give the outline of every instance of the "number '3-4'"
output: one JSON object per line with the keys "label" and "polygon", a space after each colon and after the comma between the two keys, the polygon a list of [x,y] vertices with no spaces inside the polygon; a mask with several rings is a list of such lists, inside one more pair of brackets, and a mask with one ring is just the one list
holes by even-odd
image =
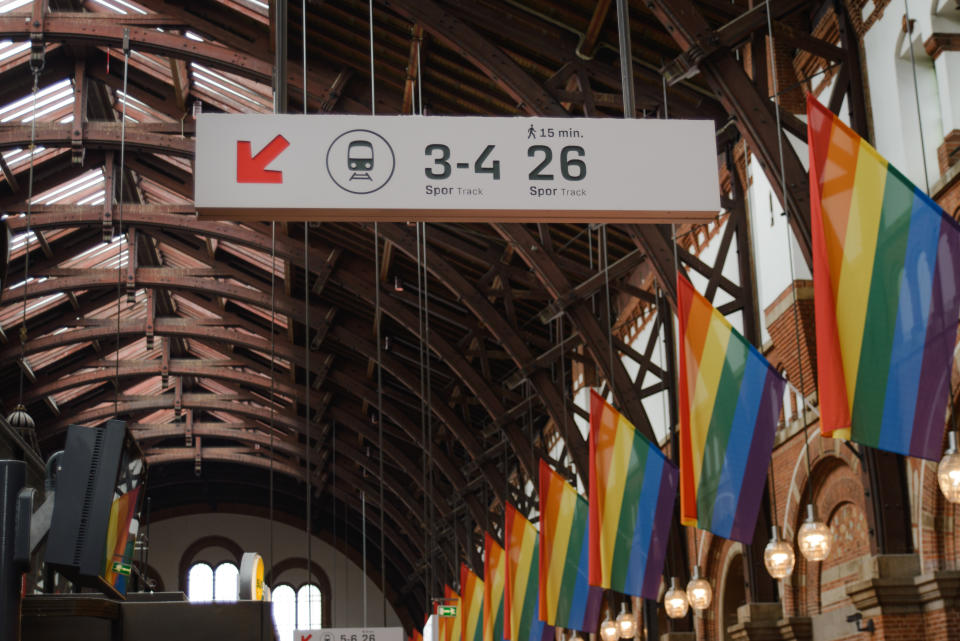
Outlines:
{"label": "number '3-4'", "polygon": [[[581,158],[585,157],[585,150],[580,146],[573,145],[562,147],[560,155],[560,170],[563,178],[569,181],[580,181],[586,177],[587,169],[585,162]],[[544,145],[533,145],[528,148],[527,153],[528,157],[535,158],[542,155],[542,160],[529,174],[529,180],[553,180],[555,175],[546,172],[553,158],[552,148]]]}

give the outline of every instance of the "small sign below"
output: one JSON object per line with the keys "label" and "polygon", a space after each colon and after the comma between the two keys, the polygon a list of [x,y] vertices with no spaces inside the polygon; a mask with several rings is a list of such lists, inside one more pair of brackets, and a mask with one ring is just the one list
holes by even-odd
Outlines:
{"label": "small sign below", "polygon": [[197,124],[195,192],[196,211],[201,219],[254,220],[498,222],[517,221],[558,222],[694,222],[714,219],[720,209],[717,150],[713,120],[584,119],[580,118],[227,114],[201,114]]}
{"label": "small sign below", "polygon": [[438,616],[443,617],[457,617],[457,606],[453,605],[437,605],[437,612]]}
{"label": "small sign below", "polygon": [[[294,641],[403,641],[403,627],[379,627],[377,628],[329,628],[306,630],[295,630],[292,639]],[[282,639],[279,641],[287,641]]]}

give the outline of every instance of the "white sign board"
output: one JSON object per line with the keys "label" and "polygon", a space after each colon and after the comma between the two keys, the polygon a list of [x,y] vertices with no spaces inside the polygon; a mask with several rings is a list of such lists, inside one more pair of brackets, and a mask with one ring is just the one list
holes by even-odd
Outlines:
{"label": "white sign board", "polygon": [[404,641],[403,628],[399,627],[377,627],[375,628],[329,628],[309,630],[295,630],[292,637],[293,641]]}
{"label": "white sign board", "polygon": [[717,154],[713,121],[683,120],[312,115],[204,114],[198,118],[195,171],[195,202],[199,218],[241,220],[339,220],[500,222],[505,221],[676,222],[712,219],[720,209]]}

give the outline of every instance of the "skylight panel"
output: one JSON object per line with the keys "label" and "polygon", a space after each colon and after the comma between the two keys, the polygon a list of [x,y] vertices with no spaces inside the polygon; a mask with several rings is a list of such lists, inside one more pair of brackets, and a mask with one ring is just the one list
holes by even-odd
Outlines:
{"label": "skylight panel", "polygon": [[32,3],[33,0],[11,0],[8,2],[0,3],[0,14],[10,12],[16,10],[16,9]]}

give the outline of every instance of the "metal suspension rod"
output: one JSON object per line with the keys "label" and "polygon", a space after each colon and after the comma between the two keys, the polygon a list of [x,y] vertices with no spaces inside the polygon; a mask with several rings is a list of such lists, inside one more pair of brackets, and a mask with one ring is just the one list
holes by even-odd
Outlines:
{"label": "metal suspension rod", "polygon": [[[116,331],[115,378],[114,384],[115,390],[114,417],[118,416],[120,385],[119,375],[120,353],[121,302],[122,298],[122,270],[123,224],[122,211],[124,198],[123,194],[125,166],[125,134],[126,118],[129,59],[130,55],[129,28],[124,28],[123,35],[124,68],[123,75],[123,98],[121,118],[121,129],[119,195],[117,206],[117,214],[118,228],[121,238],[118,243],[117,254],[117,308]],[[128,261],[132,260],[133,254],[128,242]],[[104,196],[112,201],[113,193],[109,193]],[[113,181],[107,181],[112,191]]]}
{"label": "metal suspension rod", "polygon": [[383,402],[382,353],[382,328],[380,275],[379,224],[374,222],[374,237],[375,269],[374,279],[375,287],[375,309],[377,376],[377,413],[379,458],[378,467],[379,471],[380,529],[380,561],[383,625],[386,625],[386,586],[384,516],[385,509],[384,476],[384,433],[382,408]]}
{"label": "metal suspension rod", "polygon": [[[304,331],[305,373],[304,387],[305,413],[305,431],[306,503],[306,519],[305,528],[306,550],[306,582],[310,585],[312,574],[312,456],[311,433],[312,429],[311,402],[311,365],[310,282],[309,240],[309,224],[305,221],[303,226],[304,246],[304,286],[305,308]],[[308,624],[312,629],[312,603],[308,609]],[[304,102],[304,110],[306,113],[306,102]],[[305,88],[303,97],[307,97]]]}
{"label": "metal suspension rod", "polygon": [[634,118],[636,110],[633,73],[632,72],[632,47],[629,20],[628,0],[616,0],[621,80],[621,86],[623,97],[624,118]]}

